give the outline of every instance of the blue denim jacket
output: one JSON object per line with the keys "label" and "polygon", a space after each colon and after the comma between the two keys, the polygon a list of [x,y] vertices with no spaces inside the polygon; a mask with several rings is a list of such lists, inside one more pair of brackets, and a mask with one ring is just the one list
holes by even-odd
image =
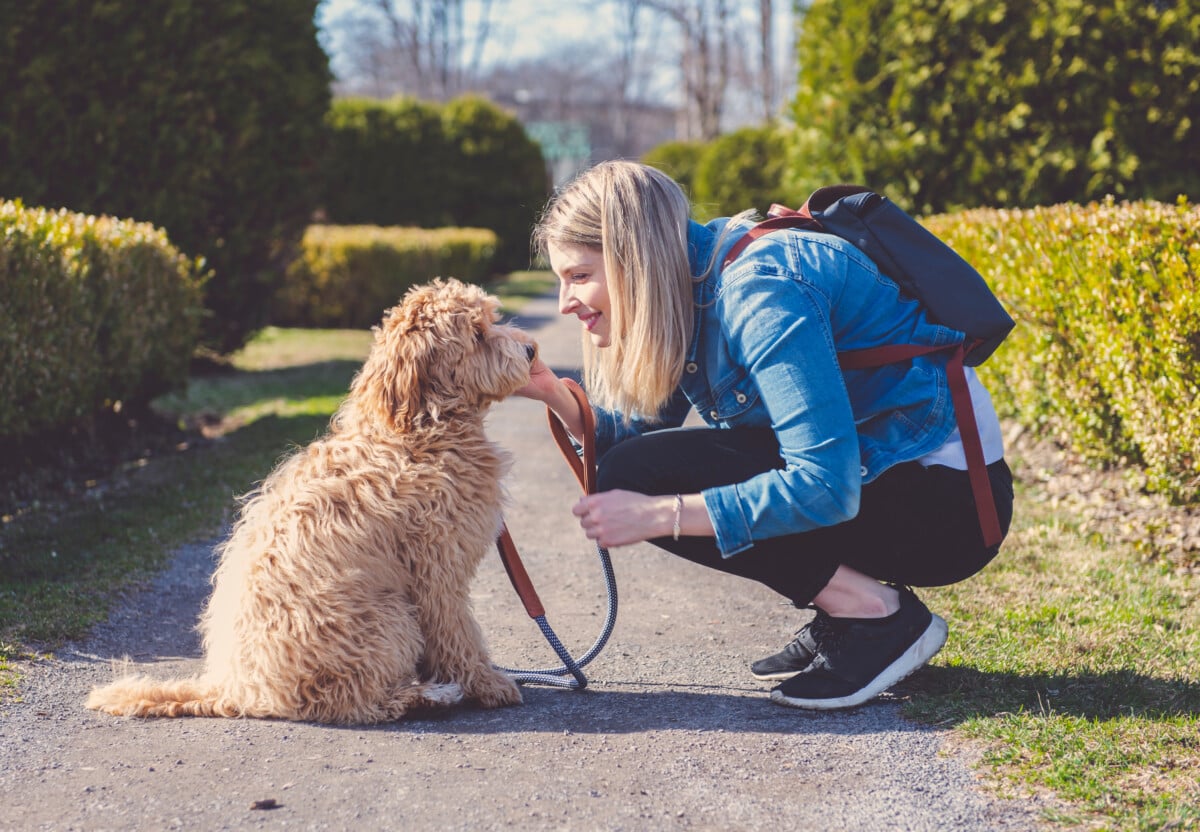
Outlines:
{"label": "blue denim jacket", "polygon": [[775,232],[754,242],[722,272],[721,259],[750,223],[743,220],[720,240],[728,219],[717,219],[705,226],[690,222],[688,241],[697,317],[679,389],[656,423],[636,418],[627,424],[619,414],[597,410],[597,453],[631,435],[681,424],[692,406],[714,428],[773,427],[785,467],[733,484],[703,491],[720,550],[726,558],[753,546],[753,541],[838,524],[857,515],[861,486],[895,464],[919,458],[942,445],[956,427],[943,353],[873,369],[841,371],[836,352],[897,343],[948,345],[963,340],[963,333],[930,322],[918,302],[900,294],[897,285],[851,244],[831,235],[791,230]]}

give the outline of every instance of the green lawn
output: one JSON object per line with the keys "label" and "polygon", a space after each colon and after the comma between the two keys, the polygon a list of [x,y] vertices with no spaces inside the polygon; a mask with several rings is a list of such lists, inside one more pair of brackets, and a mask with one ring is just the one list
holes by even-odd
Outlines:
{"label": "green lawn", "polygon": [[[1052,791],[1066,807],[1046,820],[1054,826],[1120,830],[1197,830],[1200,818],[1200,577],[1142,557],[1131,546],[1105,545],[1051,506],[1030,483],[1019,487],[1017,522],[999,558],[978,577],[957,586],[922,592],[932,607],[952,622],[950,641],[932,665],[904,684],[913,718],[952,729],[955,738],[980,745],[988,780],[1003,794]],[[218,533],[235,506],[234,498],[252,487],[288,449],[321,434],[370,345],[370,332],[266,330],[234,358],[231,372],[193,380],[187,395],[159,400],[160,409],[205,426],[210,439],[131,466],[71,504],[45,506],[9,521],[0,532],[0,697],[14,696],[22,658],[82,634],[105,616],[118,591],[154,573],[175,545]],[[523,274],[508,286],[508,311],[550,285],[546,275]]]}

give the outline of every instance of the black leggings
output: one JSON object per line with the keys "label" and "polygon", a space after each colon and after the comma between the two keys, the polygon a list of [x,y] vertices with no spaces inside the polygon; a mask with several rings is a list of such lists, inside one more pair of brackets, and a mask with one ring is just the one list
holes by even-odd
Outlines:
{"label": "black leggings", "polygon": [[[751,548],[724,559],[712,537],[655,538],[650,543],[696,563],[763,583],[801,607],[810,603],[842,564],[879,580],[915,586],[935,586],[956,583],[980,571],[995,556],[1000,546],[985,547],[967,473],[943,466],[926,467],[914,462],[894,466],[862,489],[858,516],[835,526],[758,541]],[[651,495],[699,493],[703,489],[740,482],[765,471],[783,467],[775,434],[769,429],[680,428],[653,432],[621,442],[604,455],[598,466],[598,490],[624,489]],[[1013,494],[1011,472],[1003,459],[987,466],[1001,527],[1006,534],[1012,518]]]}

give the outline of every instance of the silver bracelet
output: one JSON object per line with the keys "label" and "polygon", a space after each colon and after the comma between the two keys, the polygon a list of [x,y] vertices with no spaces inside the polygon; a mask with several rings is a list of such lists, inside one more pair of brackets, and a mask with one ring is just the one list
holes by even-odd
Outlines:
{"label": "silver bracelet", "polygon": [[680,494],[676,494],[674,505],[673,540],[678,541],[680,536],[681,526],[681,514],[683,506],[683,499]]}

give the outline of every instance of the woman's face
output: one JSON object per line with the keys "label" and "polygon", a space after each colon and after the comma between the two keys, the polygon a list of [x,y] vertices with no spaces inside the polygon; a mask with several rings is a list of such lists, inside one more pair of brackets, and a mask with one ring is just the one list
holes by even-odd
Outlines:
{"label": "woman's face", "polygon": [[560,280],[559,292],[560,314],[574,315],[579,319],[595,347],[602,348],[610,345],[611,305],[602,251],[588,247],[550,243],[547,247],[547,253],[553,270]]}

